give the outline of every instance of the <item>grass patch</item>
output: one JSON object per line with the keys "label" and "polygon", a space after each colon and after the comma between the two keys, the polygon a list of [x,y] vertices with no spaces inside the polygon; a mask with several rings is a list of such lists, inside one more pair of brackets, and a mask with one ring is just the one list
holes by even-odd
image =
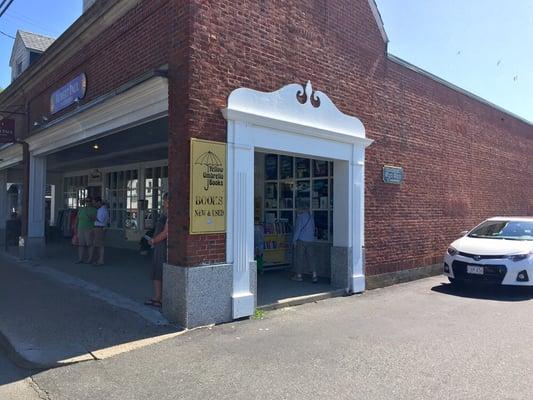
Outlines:
{"label": "grass patch", "polygon": [[256,309],[252,318],[256,320],[260,320],[264,319],[265,315],[265,311],[260,309]]}

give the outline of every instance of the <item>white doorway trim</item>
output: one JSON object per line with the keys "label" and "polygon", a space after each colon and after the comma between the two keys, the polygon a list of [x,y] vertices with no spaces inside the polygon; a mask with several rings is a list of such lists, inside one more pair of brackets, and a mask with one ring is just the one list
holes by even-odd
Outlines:
{"label": "white doorway trim", "polygon": [[254,314],[255,300],[251,285],[251,264],[254,260],[253,226],[254,214],[254,151],[284,152],[307,157],[317,157],[334,160],[334,246],[349,248],[349,292],[362,292],[365,287],[363,257],[364,235],[364,150],[373,142],[366,138],[364,126],[359,119],[342,113],[324,93],[313,90],[310,82],[305,86],[294,84],[288,85],[275,92],[266,93],[244,88],[235,89],[228,98],[228,108],[221,110],[228,122],[227,207],[227,236],[226,240],[227,264],[233,264],[233,318],[239,318]]}

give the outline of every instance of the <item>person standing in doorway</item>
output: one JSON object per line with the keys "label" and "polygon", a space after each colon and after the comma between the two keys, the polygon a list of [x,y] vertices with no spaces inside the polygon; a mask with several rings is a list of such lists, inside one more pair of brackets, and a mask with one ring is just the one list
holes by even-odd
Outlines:
{"label": "person standing in doorway", "polygon": [[95,206],[97,207],[96,218],[94,222],[93,237],[93,246],[91,247],[90,258],[94,266],[102,266],[104,262],[105,234],[105,229],[107,228],[109,221],[109,213],[106,205],[99,196],[95,200]]}
{"label": "person standing in doorway", "polygon": [[162,308],[162,286],[163,264],[167,262],[167,249],[168,227],[168,206],[169,204],[168,193],[163,194],[163,209],[157,221],[154,233],[154,237],[147,242],[153,247],[152,274],[152,279],[154,290],[154,297],[146,301],[144,304],[159,308]]}
{"label": "person standing in doorway", "polygon": [[312,273],[312,282],[315,283],[318,281],[316,269],[316,261],[314,256],[315,224],[312,212],[308,209],[304,208],[298,208],[293,238],[294,260],[294,268],[295,274],[291,279],[299,282],[303,281],[303,272],[308,266]]}
{"label": "person standing in doorway", "polygon": [[82,201],[82,206],[78,211],[76,223],[78,242],[78,259],[76,263],[80,264],[82,263],[90,263],[90,249],[92,246],[93,227],[96,219],[97,210],[93,205],[92,199],[89,197]]}

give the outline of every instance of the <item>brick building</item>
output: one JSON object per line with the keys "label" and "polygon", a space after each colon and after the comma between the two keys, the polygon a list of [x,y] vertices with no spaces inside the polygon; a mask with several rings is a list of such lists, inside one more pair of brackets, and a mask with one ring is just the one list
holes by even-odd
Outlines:
{"label": "brick building", "polygon": [[[15,119],[18,143],[0,149],[0,185],[15,183],[20,186],[18,202],[10,203],[9,193],[0,193],[0,228],[8,217],[7,209],[21,212],[24,252],[31,255],[44,249],[47,230],[64,222],[68,210],[76,208],[84,195],[103,195],[109,203],[112,216],[107,240],[110,246],[133,248],[149,227],[149,217],[159,212],[161,193],[170,191],[168,258],[164,276],[164,314],[188,327],[248,316],[254,313],[258,294],[254,230],[261,225],[264,258],[274,267],[289,263],[288,241],[298,207],[311,209],[316,224],[318,272],[330,289],[351,293],[436,272],[447,245],[463,230],[492,215],[524,215],[533,213],[533,127],[528,122],[387,53],[387,39],[374,0],[276,1],[121,0],[110,2],[98,0],[0,95],[0,109],[13,112],[3,116]],[[191,138],[225,143],[223,228],[211,229],[209,218],[203,220],[205,233],[193,232],[191,175],[197,160],[191,158]],[[397,184],[384,182],[384,174],[390,174]]]}

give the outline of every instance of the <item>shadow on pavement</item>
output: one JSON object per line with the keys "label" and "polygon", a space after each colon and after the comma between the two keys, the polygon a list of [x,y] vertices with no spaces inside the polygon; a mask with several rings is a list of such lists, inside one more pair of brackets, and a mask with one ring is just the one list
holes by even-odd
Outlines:
{"label": "shadow on pavement", "polygon": [[509,302],[527,301],[533,299],[533,287],[505,286],[487,285],[475,284],[475,283],[456,286],[451,284],[441,283],[440,285],[434,286],[431,290],[438,293],[460,297],[485,300]]}
{"label": "shadow on pavement", "polygon": [[[15,261],[0,254],[0,344],[12,360],[19,366],[38,369],[53,367],[75,362],[106,358],[115,354],[148,345],[180,333],[182,329],[167,322],[158,310],[146,306],[116,292],[101,288],[97,285],[81,280],[75,280],[66,274],[59,275],[56,269]],[[90,273],[105,275],[106,272],[112,277],[120,278],[120,274],[98,270]]]}

